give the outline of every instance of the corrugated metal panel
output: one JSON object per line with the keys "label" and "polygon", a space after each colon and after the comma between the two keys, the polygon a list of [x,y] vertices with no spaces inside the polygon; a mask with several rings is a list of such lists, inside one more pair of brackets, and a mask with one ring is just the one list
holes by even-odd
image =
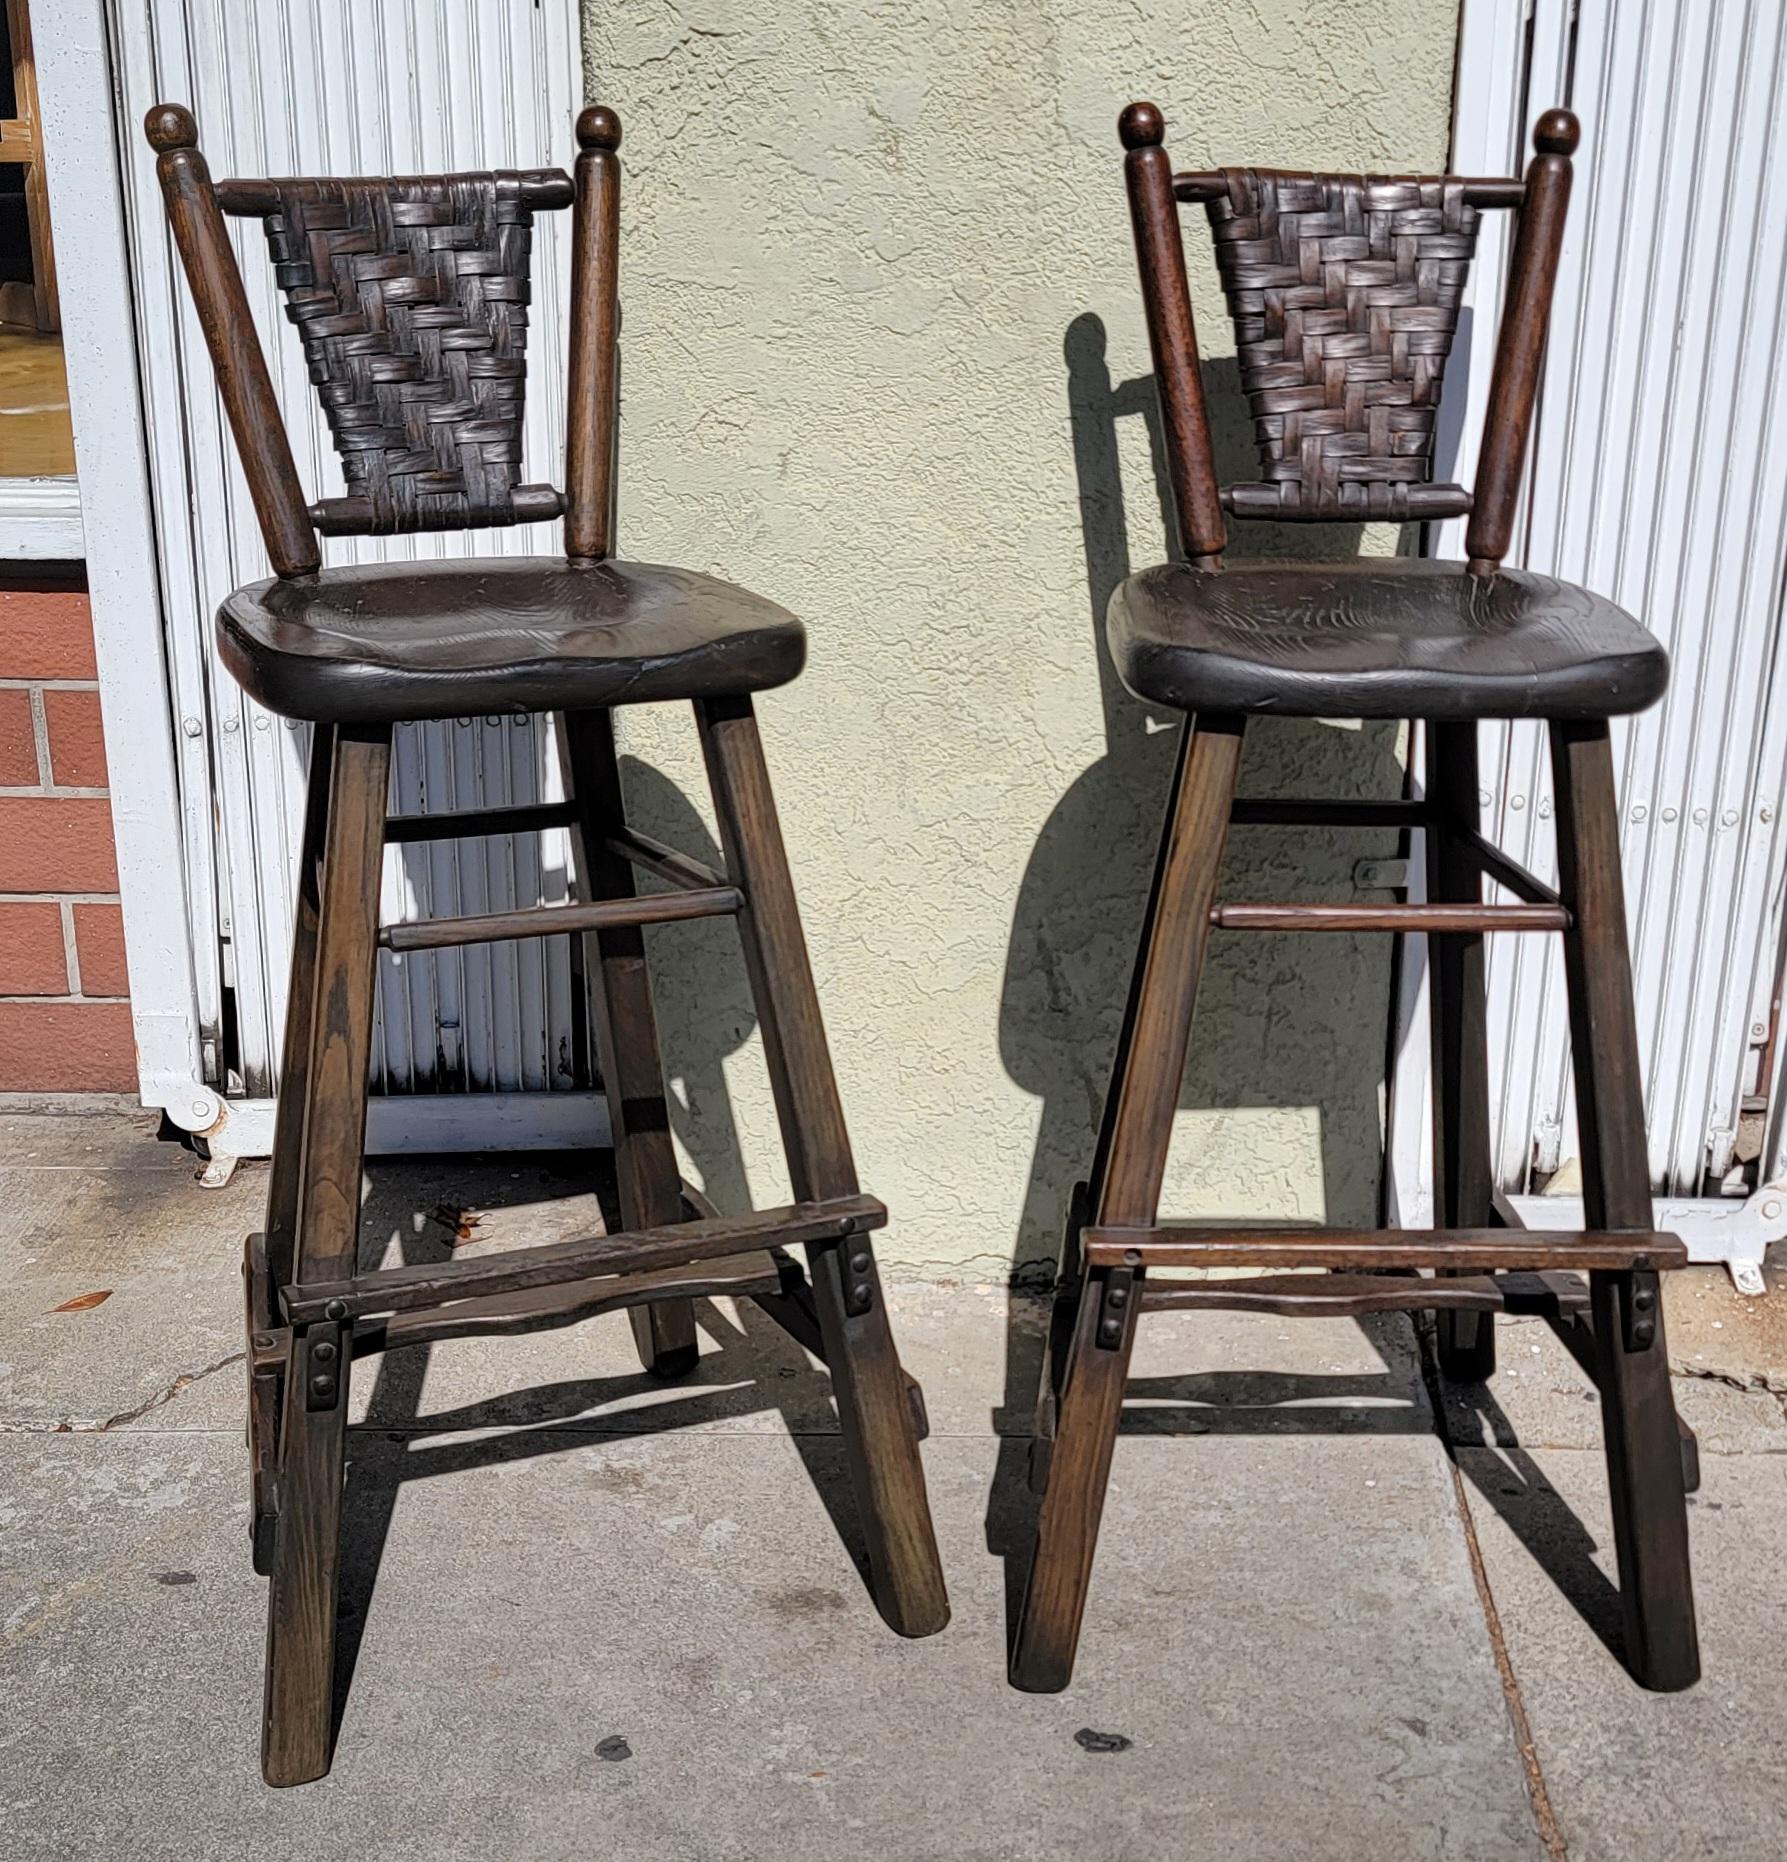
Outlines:
{"label": "corrugated metal panel", "polygon": [[[1560,0],[1536,0],[1520,127],[1560,98],[1577,110],[1585,131],[1556,302],[1518,560],[1606,593],[1636,613],[1668,644],[1676,671],[1667,702],[1616,730],[1626,874],[1655,1188],[1692,1197],[1726,1170],[1769,1009],[1780,941],[1787,722],[1781,653],[1787,464],[1781,384],[1787,276],[1787,157],[1776,134],[1787,76],[1787,12],[1773,4],[1582,0],[1577,16]],[[1554,940],[1502,939],[1492,945],[1489,979],[1499,1181],[1514,1191],[1576,1148],[1561,968]],[[1555,872],[1551,783],[1540,729],[1497,725],[1484,730],[1484,830],[1539,873]],[[1490,252],[1480,293],[1499,292],[1499,253]],[[1472,370],[1474,430],[1487,372]],[[1461,553],[1448,533],[1440,553]]]}
{"label": "corrugated metal panel", "polygon": [[[114,0],[112,24],[129,125],[159,98],[190,103],[216,174],[403,173],[569,164],[581,87],[575,0],[417,0],[370,7],[353,0]],[[154,496],[177,710],[202,1017],[213,1044],[227,1031],[232,1088],[261,1096],[275,1088],[307,736],[250,704],[212,658],[209,617],[225,592],[266,572],[264,550],[214,393],[200,335],[164,231],[151,158],[138,143],[125,151]],[[374,1083],[387,1091],[564,1090],[580,1084],[568,950],[560,940],[382,959]],[[543,723],[480,718],[397,730],[393,806],[401,811],[494,805],[556,792],[555,755]],[[564,835],[394,849],[387,853],[385,914],[410,917],[550,901],[565,896],[569,848]],[[568,214],[537,219],[526,448],[536,477],[560,477]],[[238,254],[305,483],[313,495],[340,490],[340,475],[273,284],[258,223],[235,223]],[[558,548],[556,525],[460,536],[338,541],[324,546],[332,563]]]}

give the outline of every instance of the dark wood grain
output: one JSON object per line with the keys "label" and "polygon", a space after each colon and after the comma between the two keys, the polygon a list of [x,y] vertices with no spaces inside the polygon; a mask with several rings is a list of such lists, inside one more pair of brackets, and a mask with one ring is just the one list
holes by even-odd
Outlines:
{"label": "dark wood grain", "polygon": [[412,814],[388,816],[384,835],[388,844],[404,844],[536,832],[575,824],[578,815],[574,802],[551,802],[477,809],[438,814]]}
{"label": "dark wood grain", "polygon": [[1515,932],[1563,931],[1569,924],[1569,912],[1559,905],[1477,906],[1445,904],[1419,905],[1234,903],[1211,907],[1211,924],[1224,930],[1326,932],[1422,932],[1457,935],[1494,931]]}
{"label": "dark wood grain", "polygon": [[1571,159],[1580,138],[1577,120],[1568,110],[1554,109],[1541,116],[1534,130],[1535,156],[1527,168],[1480,451],[1466,550],[1473,574],[1493,574],[1511,546],[1571,189]]}
{"label": "dark wood grain", "polygon": [[853,1193],[737,1215],[703,1220],[677,1220],[641,1231],[625,1231],[519,1248],[448,1263],[420,1263],[295,1284],[284,1291],[284,1316],[295,1326],[319,1321],[335,1306],[341,1319],[411,1311],[456,1301],[572,1283],[603,1274],[651,1272],[739,1253],[859,1236],[886,1223],[886,1210],[875,1198]]}
{"label": "dark wood grain", "polygon": [[591,931],[604,931],[732,914],[741,910],[742,896],[737,887],[723,886],[679,892],[666,892],[532,907],[460,917],[418,920],[382,927],[377,938],[381,946],[400,952]]}
{"label": "dark wood grain", "polygon": [[[670,1127],[645,941],[639,924],[617,924],[596,932],[593,1006],[599,1059],[608,1105],[622,1218],[627,1229],[644,1231],[678,1221],[682,1211],[682,1184]],[[561,725],[566,778],[580,808],[581,877],[592,898],[623,900],[635,895],[634,866],[609,837],[625,832],[625,805],[610,712],[566,714]],[[629,1318],[644,1367],[663,1377],[681,1376],[695,1365],[698,1347],[693,1310],[687,1299],[635,1308]],[[727,890],[738,906],[743,896],[733,887],[664,895],[692,900]]]}
{"label": "dark wood grain", "polygon": [[613,110],[594,105],[581,113],[576,124],[580,153],[576,164],[568,398],[574,414],[567,424],[565,548],[571,559],[599,560],[612,554],[615,456],[618,421],[618,324],[619,206],[621,125]]}
{"label": "dark wood grain", "polygon": [[[1199,717],[1180,758],[1112,1089],[1108,1141],[1097,1162],[1088,1197],[1097,1222],[1145,1228],[1155,1221],[1239,766],[1245,725],[1238,718]],[[1058,1396],[1033,1558],[1013,1640],[1009,1678],[1025,1691],[1055,1691],[1067,1686],[1075,1660],[1140,1302],[1131,1294],[1113,1310],[1108,1269],[1086,1250],[1084,1285],[1078,1290]]]}
{"label": "dark wood grain", "polygon": [[[1489,1228],[1494,1216],[1485,981],[1485,951],[1482,936],[1466,935],[1430,940],[1428,946],[1433,1155],[1433,1220],[1436,1228],[1466,1230]],[[1437,906],[1458,902],[1480,910],[1480,819],[1477,725],[1429,723],[1426,735],[1426,790],[1439,826],[1426,837],[1427,897]],[[1435,1332],[1441,1371],[1457,1381],[1484,1381],[1495,1371],[1494,1321],[1480,1314],[1441,1313]]]}
{"label": "dark wood grain", "polygon": [[[1611,745],[1606,726],[1557,724],[1551,732],[1561,890],[1576,919],[1564,942],[1586,1219],[1592,1223],[1635,1224],[1651,1220],[1650,1172],[1641,1089],[1642,1072],[1630,973]],[[1700,1670],[1679,1435],[1669,1374],[1663,1310],[1654,1272],[1593,1273],[1590,1288],[1628,1666],[1642,1685],[1665,1692],[1683,1689],[1697,1681]],[[1636,1302],[1642,1303],[1649,1335],[1638,1341]]]}
{"label": "dark wood grain", "polygon": [[1149,1278],[1141,1293],[1142,1310],[1229,1310],[1270,1312],[1286,1316],[1357,1316],[1378,1312],[1439,1310],[1442,1317],[1455,1313],[1492,1314],[1503,1309],[1503,1296],[1493,1275],[1424,1279],[1362,1274],[1264,1274],[1253,1278],[1178,1282]]}
{"label": "dark wood grain", "polygon": [[[742,699],[701,702],[696,710],[727,871],[746,894],[739,925],[792,1184],[798,1196],[845,1196],[856,1191],[857,1178],[753,707]],[[878,1607],[892,1628],[910,1637],[935,1633],[948,1621],[949,1611],[911,1413],[871,1248],[812,1245],[807,1251],[809,1273]]]}
{"label": "dark wood grain", "polygon": [[1648,1231],[1513,1231],[1497,1228],[1418,1231],[1319,1229],[1223,1228],[1189,1224],[1107,1224],[1090,1225],[1081,1237],[1086,1259],[1091,1265],[1163,1267],[1257,1266],[1351,1269],[1442,1268],[1471,1269],[1628,1269],[1643,1260],[1653,1272],[1687,1265],[1686,1245],[1670,1234]]}
{"label": "dark wood grain", "polygon": [[157,170],[169,219],[272,564],[281,577],[305,576],[319,567],[320,553],[238,269],[191,114],[180,106],[161,104],[147,112],[144,133],[158,153]]}
{"label": "dark wood grain", "polygon": [[1126,107],[1119,121],[1119,135],[1126,151],[1125,172],[1181,547],[1190,562],[1206,567],[1220,566],[1226,531],[1205,406],[1195,329],[1171,166],[1163,147],[1164,120],[1154,104],[1139,101]]}

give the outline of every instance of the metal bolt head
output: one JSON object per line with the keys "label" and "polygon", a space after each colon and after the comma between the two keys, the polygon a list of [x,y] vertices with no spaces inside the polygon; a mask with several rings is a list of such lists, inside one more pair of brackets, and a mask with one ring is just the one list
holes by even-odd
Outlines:
{"label": "metal bolt head", "polygon": [[182,718],[182,729],[185,735],[190,738],[198,738],[202,732],[202,725],[200,720],[197,716],[189,715]]}
{"label": "metal bolt head", "polygon": [[1101,1342],[1107,1345],[1114,1345],[1120,1342],[1123,1328],[1120,1320],[1113,1318],[1107,1318],[1100,1323],[1099,1332]]}
{"label": "metal bolt head", "polygon": [[345,1302],[339,1299],[332,1299],[325,1305],[325,1315],[328,1319],[339,1322],[347,1317],[347,1308]]}
{"label": "metal bolt head", "polygon": [[850,1296],[853,1303],[865,1306],[872,1300],[872,1289],[866,1281],[854,1283],[850,1290]]}
{"label": "metal bolt head", "polygon": [[871,1255],[865,1250],[856,1253],[851,1256],[849,1262],[850,1271],[854,1274],[860,1276],[868,1274],[872,1265]]}
{"label": "metal bolt head", "polygon": [[336,1383],[333,1375],[319,1374],[311,1378],[310,1387],[311,1393],[320,1400],[328,1400],[334,1396],[336,1389]]}
{"label": "metal bolt head", "polygon": [[1635,1311],[1647,1312],[1654,1308],[1656,1301],[1655,1289],[1647,1287],[1640,1287],[1634,1291],[1632,1298]]}
{"label": "metal bolt head", "polygon": [[262,1350],[271,1349],[274,1342],[272,1335],[268,1333],[255,1333],[252,1340],[254,1347]]}
{"label": "metal bolt head", "polygon": [[1127,1287],[1119,1285],[1111,1287],[1106,1296],[1106,1304],[1113,1309],[1120,1309],[1128,1304],[1129,1291]]}
{"label": "metal bolt head", "polygon": [[331,1340],[320,1340],[312,1347],[312,1357],[314,1361],[325,1364],[331,1363],[337,1358],[337,1348]]}

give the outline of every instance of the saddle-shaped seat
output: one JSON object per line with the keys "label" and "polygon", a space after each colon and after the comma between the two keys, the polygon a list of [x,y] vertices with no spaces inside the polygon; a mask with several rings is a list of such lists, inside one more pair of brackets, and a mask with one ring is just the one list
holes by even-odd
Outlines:
{"label": "saddle-shaped seat", "polygon": [[681,569],[618,561],[580,562],[548,557],[488,557],[481,559],[326,568],[306,577],[269,579],[234,592],[218,611],[218,638],[223,662],[253,698],[280,715],[332,723],[434,719],[465,715],[592,709],[624,703],[741,696],[780,686],[800,674],[805,660],[805,630],[796,618],[769,601],[714,578]]}
{"label": "saddle-shaped seat", "polygon": [[1647,629],[1611,601],[1544,575],[1503,567],[1491,577],[1472,576],[1461,562],[1398,558],[1319,564],[1238,564],[1213,572],[1182,563],[1158,564],[1128,579],[1114,594],[1108,612],[1108,638],[1118,674],[1138,698],[1192,712],[1463,720],[1522,718],[1588,720],[1635,713],[1657,702],[1667,686],[1668,654]]}

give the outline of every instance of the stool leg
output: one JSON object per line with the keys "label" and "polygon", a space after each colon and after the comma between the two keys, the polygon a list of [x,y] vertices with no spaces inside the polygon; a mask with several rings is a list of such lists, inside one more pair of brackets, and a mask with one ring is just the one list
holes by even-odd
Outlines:
{"label": "stool leg", "polygon": [[[1574,920],[1564,942],[1587,1228],[1650,1230],[1653,1220],[1639,1057],[1620,866],[1616,797],[1608,726],[1598,723],[1553,723],[1551,733],[1562,897]],[[1594,1273],[1589,1277],[1628,1666],[1647,1688],[1672,1692],[1691,1686],[1700,1674],[1678,1423],[1670,1384],[1664,1323],[1655,1273]]]}
{"label": "stool leg", "polygon": [[[753,708],[748,698],[698,702],[696,711],[728,872],[745,893],[740,929],[795,1197],[814,1200],[856,1193],[858,1184]],[[859,1236],[806,1250],[818,1317],[869,1560],[871,1585],[879,1610],[893,1629],[909,1637],[932,1634],[947,1624],[949,1611],[920,1460],[916,1431],[868,1239]]]}
{"label": "stool leg", "polygon": [[[601,987],[592,993],[599,1059],[608,1102],[622,1218],[628,1230],[656,1226],[683,1220],[681,1177],[670,1129],[643,927],[627,927],[593,934]],[[585,885],[589,898],[628,898],[636,890],[633,866],[605,845],[604,834],[624,823],[625,813],[611,713],[598,711],[566,714],[562,722],[567,777],[578,808]],[[666,1379],[681,1376],[694,1367],[699,1352],[692,1301],[678,1298],[634,1307],[629,1312],[636,1347],[646,1370]]]}
{"label": "stool leg", "polygon": [[[1429,936],[1435,1228],[1486,1228],[1494,1225],[1483,939],[1482,935]],[[1479,822],[1477,724],[1427,723],[1426,794],[1442,823],[1460,832],[1475,832]],[[1496,1369],[1493,1318],[1488,1313],[1441,1311],[1436,1315],[1439,1367],[1454,1382],[1486,1381]],[[1450,833],[1427,832],[1428,897],[1435,902],[1479,904],[1482,894],[1480,867]]]}
{"label": "stool leg", "polygon": [[[1099,1225],[1148,1226],[1156,1219],[1241,754],[1244,724],[1240,718],[1210,717],[1186,722],[1189,743],[1183,747],[1148,918],[1138,954],[1137,976],[1114,1070],[1108,1142],[1089,1195]],[[1033,1561],[1016,1629],[1010,1671],[1012,1684],[1028,1691],[1058,1691],[1071,1680],[1135,1331],[1141,1275],[1098,1268],[1086,1276],[1068,1352]]]}
{"label": "stool leg", "polygon": [[[348,1277],[356,1261],[390,732],[387,727],[342,727],[336,735],[319,892],[312,1034],[304,1066],[297,1190],[296,1255],[302,1278]],[[262,1762],[268,1784],[296,1785],[325,1775],[330,1762],[337,1579],[351,1339],[346,1325],[327,1320],[297,1331],[281,1427],[278,1522],[270,1574]]]}

